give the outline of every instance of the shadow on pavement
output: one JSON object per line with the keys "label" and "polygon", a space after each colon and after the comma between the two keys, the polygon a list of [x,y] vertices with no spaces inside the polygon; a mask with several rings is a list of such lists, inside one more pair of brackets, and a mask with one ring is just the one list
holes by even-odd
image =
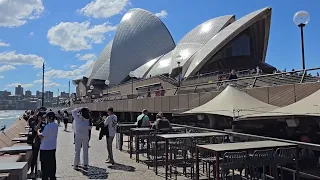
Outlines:
{"label": "shadow on pavement", "polygon": [[106,169],[95,166],[89,166],[88,169],[86,169],[80,168],[79,171],[83,173],[82,174],[88,177],[88,179],[107,179],[108,177],[108,173]]}
{"label": "shadow on pavement", "polygon": [[119,170],[124,171],[133,172],[135,171],[135,167],[131,166],[128,166],[123,164],[115,163],[114,165],[110,166],[107,167],[114,170]]}

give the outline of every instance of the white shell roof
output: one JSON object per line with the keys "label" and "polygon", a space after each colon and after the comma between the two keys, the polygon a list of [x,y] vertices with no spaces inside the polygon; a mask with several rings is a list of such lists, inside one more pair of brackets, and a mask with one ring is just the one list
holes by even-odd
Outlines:
{"label": "white shell roof", "polygon": [[172,59],[172,51],[169,52],[163,56],[157,61],[149,72],[146,77],[159,75],[162,74],[169,73],[170,69],[171,69]]}
{"label": "white shell roof", "polygon": [[158,57],[149,61],[135,70],[131,72],[134,77],[137,78],[142,78],[146,77],[146,74],[149,70],[162,56],[162,55]]}
{"label": "white shell roof", "polygon": [[172,69],[177,68],[177,61],[180,61],[180,65],[183,66],[188,59],[196,52],[206,43],[227,25],[235,20],[233,15],[226,15],[228,16],[223,16],[211,19],[199,25],[193,29],[182,38],[173,51],[167,54],[158,61],[148,74],[149,75],[151,74],[152,76],[160,74],[171,73]]}
{"label": "white shell roof", "polygon": [[89,78],[87,86],[88,84],[88,87],[93,79],[102,80],[107,80],[109,76],[110,70],[110,59],[112,47],[113,41],[112,39],[105,47],[101,53],[97,61],[95,62],[93,67],[90,73],[91,74]]}
{"label": "white shell roof", "polygon": [[216,53],[225,45],[240,33],[251,25],[258,20],[259,20],[261,15],[264,15],[271,12],[271,8],[267,7],[256,11],[249,14],[234,22],[222,30],[202,47],[192,58],[193,58],[184,76],[185,77],[189,77],[187,76],[192,75],[198,71],[207,61],[210,57]]}
{"label": "white shell roof", "polygon": [[123,17],[118,27],[115,35],[111,54],[110,69],[110,74],[109,78],[110,84],[117,84],[124,80],[132,70],[136,69],[147,62],[160,56],[174,49],[175,44],[169,32],[166,27],[158,17],[151,13],[145,10],[136,8],[138,9],[130,9]]}
{"label": "white shell roof", "polygon": [[90,66],[87,72],[83,77],[89,78],[92,73],[94,67],[96,63],[96,61],[94,61]]}

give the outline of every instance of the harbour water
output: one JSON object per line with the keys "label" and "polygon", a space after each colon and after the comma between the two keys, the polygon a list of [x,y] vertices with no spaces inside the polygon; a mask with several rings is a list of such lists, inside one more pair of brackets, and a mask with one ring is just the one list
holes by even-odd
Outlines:
{"label": "harbour water", "polygon": [[1,126],[6,125],[7,128],[10,127],[13,122],[25,112],[22,110],[1,110],[0,113],[0,127],[3,127]]}

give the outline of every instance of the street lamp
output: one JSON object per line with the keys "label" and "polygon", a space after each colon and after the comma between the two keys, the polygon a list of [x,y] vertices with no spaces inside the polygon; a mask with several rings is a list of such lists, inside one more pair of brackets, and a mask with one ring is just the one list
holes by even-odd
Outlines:
{"label": "street lamp", "polygon": [[110,82],[109,80],[105,80],[105,84],[107,87],[107,97],[108,95],[108,90]]}
{"label": "street lamp", "polygon": [[180,87],[181,83],[181,69],[180,65],[182,60],[183,60],[183,57],[180,55],[179,54],[176,58],[176,60],[178,67],[178,87]]}
{"label": "street lamp", "polygon": [[300,27],[301,33],[301,37],[302,53],[302,64],[304,70],[305,68],[305,64],[304,47],[304,38],[303,33],[304,35],[303,30],[304,26],[310,21],[310,17],[308,12],[306,11],[300,11],[298,12],[294,15],[293,20],[296,25]]}

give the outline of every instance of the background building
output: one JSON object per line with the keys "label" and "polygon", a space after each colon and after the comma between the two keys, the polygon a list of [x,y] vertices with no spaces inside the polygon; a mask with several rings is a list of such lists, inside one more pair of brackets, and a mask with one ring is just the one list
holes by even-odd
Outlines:
{"label": "background building", "polygon": [[61,98],[69,98],[69,93],[63,92],[61,92],[60,95]]}
{"label": "background building", "polygon": [[44,95],[44,97],[45,101],[49,101],[53,99],[53,92],[50,91],[46,91]]}
{"label": "background building", "polygon": [[23,87],[21,85],[17,85],[19,86],[15,87],[15,95],[18,96],[23,96]]}
{"label": "background building", "polygon": [[32,92],[30,90],[26,90],[28,91],[25,91],[25,97],[29,98],[32,97]]}
{"label": "background building", "polygon": [[6,91],[0,91],[0,98],[1,100],[5,100],[9,98],[7,97],[11,95],[11,92],[4,90]]}
{"label": "background building", "polygon": [[38,91],[36,91],[36,97],[38,98],[42,98],[42,92]]}

